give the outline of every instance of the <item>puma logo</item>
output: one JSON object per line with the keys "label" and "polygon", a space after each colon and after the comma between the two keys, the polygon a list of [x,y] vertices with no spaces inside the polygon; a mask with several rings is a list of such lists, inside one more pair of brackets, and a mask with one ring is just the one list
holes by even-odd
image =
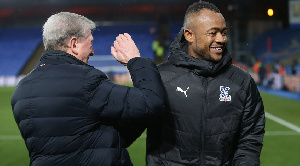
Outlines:
{"label": "puma logo", "polygon": [[177,87],[176,91],[178,91],[184,93],[187,98],[187,94],[186,94],[189,88],[188,86],[187,88],[184,92],[184,90],[181,89],[183,88]]}

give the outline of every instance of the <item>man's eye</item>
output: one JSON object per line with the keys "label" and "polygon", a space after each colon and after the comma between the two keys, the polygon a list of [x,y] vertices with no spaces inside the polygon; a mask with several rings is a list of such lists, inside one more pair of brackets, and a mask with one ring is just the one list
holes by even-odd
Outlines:
{"label": "man's eye", "polygon": [[211,32],[207,34],[214,36],[216,35],[216,32]]}

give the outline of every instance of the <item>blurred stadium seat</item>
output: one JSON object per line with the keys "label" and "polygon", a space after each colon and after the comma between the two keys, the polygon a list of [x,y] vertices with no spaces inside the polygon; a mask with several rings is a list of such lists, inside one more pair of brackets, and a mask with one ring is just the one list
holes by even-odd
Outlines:
{"label": "blurred stadium seat", "polygon": [[95,55],[89,59],[89,64],[101,70],[105,73],[113,72],[114,73],[122,73],[127,72],[127,68],[122,65],[115,60],[111,55],[111,47],[118,34],[129,33],[135,42],[140,51],[141,56],[148,58],[153,59],[152,47],[151,46],[155,36],[152,34],[150,34],[150,28],[157,26],[154,24],[145,24],[135,25],[132,24],[128,25],[122,25],[102,26],[98,26],[96,30],[93,32],[94,40],[94,45],[93,43]]}
{"label": "blurred stadium seat", "polygon": [[42,41],[41,35],[42,33],[41,28],[4,28],[0,30],[0,75],[12,75],[17,76],[20,71],[26,63],[27,61],[31,56],[37,47]]}
{"label": "blurred stadium seat", "polygon": [[[265,64],[271,63],[282,60],[282,59],[286,59],[295,54],[300,52],[300,29],[274,29],[266,32],[257,37],[250,45],[250,51],[255,55],[256,59],[258,59],[262,60]],[[268,50],[268,38],[271,39],[271,46],[270,50]]]}
{"label": "blurred stadium seat", "polygon": [[[153,59],[152,43],[157,34],[151,34],[150,29],[158,27],[155,23],[149,24],[144,24],[118,24],[106,26],[98,26],[93,33],[94,39],[94,49],[95,55],[89,59],[89,64],[101,70],[106,73],[122,73],[127,72],[127,68],[120,64],[111,56],[110,47],[112,46],[115,39],[118,34],[129,33],[132,37],[140,51],[142,57]],[[26,63],[31,57],[34,52],[42,41],[42,27],[37,28],[4,28],[0,29],[0,75],[5,76],[15,76],[19,75],[19,74]],[[171,27],[172,32],[172,36],[175,37],[181,26],[180,24],[172,24]]]}

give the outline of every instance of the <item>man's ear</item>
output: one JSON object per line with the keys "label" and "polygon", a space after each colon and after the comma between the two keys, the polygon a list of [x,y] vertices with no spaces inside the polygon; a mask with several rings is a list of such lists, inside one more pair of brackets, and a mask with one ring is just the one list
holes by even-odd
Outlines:
{"label": "man's ear", "polygon": [[76,55],[78,55],[78,47],[77,42],[78,44],[78,38],[74,37],[72,37],[69,41],[68,46],[71,50],[72,53]]}
{"label": "man's ear", "polygon": [[191,43],[194,41],[194,33],[189,29],[184,29],[184,35],[186,40]]}

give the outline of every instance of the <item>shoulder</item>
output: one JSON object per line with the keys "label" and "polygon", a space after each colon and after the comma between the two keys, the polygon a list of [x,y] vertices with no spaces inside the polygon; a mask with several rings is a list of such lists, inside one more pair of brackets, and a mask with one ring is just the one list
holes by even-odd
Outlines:
{"label": "shoulder", "polygon": [[232,64],[232,65],[229,66],[228,71],[230,74],[239,75],[242,77],[246,78],[250,78],[251,77],[249,73],[243,69],[237,66]]}
{"label": "shoulder", "polygon": [[161,75],[161,77],[164,83],[165,82],[166,82],[181,75],[182,74],[183,74],[189,71],[188,69],[181,67],[176,66],[168,61],[167,61],[163,63],[159,65],[158,64],[158,69]]}
{"label": "shoulder", "polygon": [[245,90],[246,89],[251,85],[249,84],[255,84],[254,80],[253,79],[249,73],[241,68],[232,64],[233,65],[230,65],[224,74],[226,78],[230,80],[233,84],[236,84],[241,87]]}
{"label": "shoulder", "polygon": [[98,77],[103,77],[107,78],[106,74],[104,73],[100,70],[93,67],[91,68],[86,69],[86,76],[89,77],[97,76]]}
{"label": "shoulder", "polygon": [[90,86],[94,85],[98,85],[104,80],[108,79],[105,73],[104,73],[100,70],[94,68],[90,68],[85,71],[84,80],[85,83]]}

